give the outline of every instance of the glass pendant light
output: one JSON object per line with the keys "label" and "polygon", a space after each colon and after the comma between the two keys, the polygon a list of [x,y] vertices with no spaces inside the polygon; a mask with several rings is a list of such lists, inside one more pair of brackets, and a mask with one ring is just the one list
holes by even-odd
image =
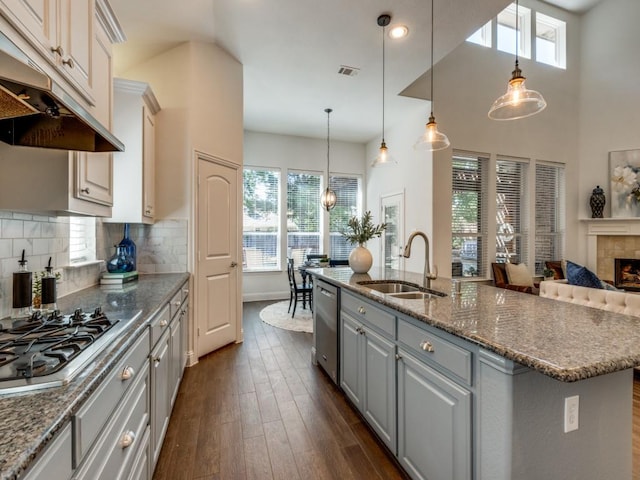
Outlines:
{"label": "glass pendant light", "polygon": [[377,19],[377,24],[382,27],[383,32],[382,35],[382,139],[378,154],[373,161],[371,165],[373,167],[396,165],[397,163],[389,152],[384,139],[384,133],[385,95],[385,27],[388,26],[391,20],[391,16],[387,14],[382,14]]}
{"label": "glass pendant light", "polygon": [[512,77],[509,81],[508,85],[507,92],[496,100],[491,107],[488,113],[489,118],[496,120],[513,120],[527,117],[538,113],[546,108],[547,103],[539,92],[532,90],[528,90],[525,85],[525,80],[519,67],[518,54],[519,23],[518,0],[516,0],[516,39],[515,48],[516,55],[515,62],[515,68],[512,73]]}
{"label": "glass pendant light", "polygon": [[445,134],[438,131],[437,126],[433,112],[434,97],[433,92],[433,68],[434,46],[434,0],[431,0],[431,57],[430,80],[431,84],[430,89],[431,113],[429,117],[428,122],[425,127],[425,133],[420,136],[414,145],[414,149],[419,150],[436,151],[446,149],[450,144],[449,140]]}
{"label": "glass pendant light", "polygon": [[328,212],[335,207],[337,200],[336,195],[334,191],[330,189],[330,171],[329,167],[330,163],[330,123],[329,118],[332,111],[331,107],[324,110],[327,114],[327,187],[321,196],[321,203],[323,208]]}

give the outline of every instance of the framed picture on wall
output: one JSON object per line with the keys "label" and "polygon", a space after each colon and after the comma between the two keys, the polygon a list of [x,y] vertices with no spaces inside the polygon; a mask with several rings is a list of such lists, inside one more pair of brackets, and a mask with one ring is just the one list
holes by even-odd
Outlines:
{"label": "framed picture on wall", "polygon": [[640,149],[635,150],[613,151],[609,153],[609,158],[611,202],[611,215],[615,218],[629,218],[640,217]]}

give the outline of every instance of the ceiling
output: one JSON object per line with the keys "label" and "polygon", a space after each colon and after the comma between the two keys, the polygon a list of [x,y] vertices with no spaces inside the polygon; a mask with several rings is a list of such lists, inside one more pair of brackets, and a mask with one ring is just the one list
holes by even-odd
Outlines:
{"label": "ceiling", "polygon": [[[246,130],[322,138],[326,136],[326,108],[331,107],[331,138],[364,143],[380,137],[382,127],[382,28],[377,25],[377,17],[384,12],[392,15],[391,26],[400,23],[409,27],[409,36],[400,40],[385,39],[385,125],[393,125],[408,105],[418,105],[424,101],[397,95],[429,69],[430,25],[430,2],[418,0],[234,0],[189,0],[189,7],[173,0],[109,0],[126,34],[127,42],[115,46],[115,75],[124,76],[129,68],[186,41],[215,42],[236,58],[244,66],[244,122]],[[460,44],[466,37],[499,12],[510,0],[435,0],[434,57],[435,63]],[[549,0],[547,2],[575,12],[584,12],[601,0]],[[345,76],[337,73],[341,65],[359,68],[357,76]],[[425,102],[425,121],[428,114]]]}

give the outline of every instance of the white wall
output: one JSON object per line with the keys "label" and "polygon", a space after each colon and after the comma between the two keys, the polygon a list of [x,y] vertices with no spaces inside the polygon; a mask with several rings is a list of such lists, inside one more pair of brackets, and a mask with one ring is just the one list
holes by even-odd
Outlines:
{"label": "white wall", "polygon": [[608,152],[617,150],[640,149],[640,95],[639,91],[640,61],[637,51],[640,41],[640,30],[637,23],[640,18],[640,3],[636,0],[605,0],[583,17],[581,42],[582,46],[580,105],[579,186],[579,217],[590,218],[589,197],[595,185],[600,185],[605,191],[607,201],[604,216],[610,216],[610,190]]}
{"label": "white wall", "polygon": [[[281,169],[284,180],[287,169],[303,170],[324,173],[327,167],[327,141],[323,139],[279,135],[247,131],[244,135],[244,165],[256,167],[273,167]],[[282,254],[280,270],[271,272],[243,273],[243,300],[248,301],[267,299],[289,298],[289,291],[286,270],[286,235],[283,234],[280,242]],[[363,175],[363,186],[365,169],[365,145],[331,140],[330,151],[330,168],[332,173],[353,174]],[[281,188],[281,205],[286,205],[286,188]],[[326,120],[319,116],[319,125]],[[329,216],[325,214],[325,223]]]}
{"label": "white wall", "polygon": [[[400,232],[401,246],[413,230],[424,231],[432,240],[433,236],[432,193],[433,184],[432,171],[432,152],[418,151],[412,149],[416,139],[422,134],[429,115],[427,102],[419,100],[404,98],[406,112],[401,123],[385,129],[385,144],[399,165],[371,168],[370,164],[378,153],[381,137],[367,143],[367,209],[371,210],[376,223],[381,222],[381,196],[404,192],[405,213],[404,218],[404,232]],[[424,265],[424,245],[422,240],[417,240],[410,259],[404,260],[404,270],[422,273]],[[374,265],[379,266],[382,262],[379,238],[367,243],[374,257]]]}
{"label": "white wall", "polygon": [[[493,101],[505,92],[514,64],[514,56],[465,42],[458,47],[435,66],[434,79],[435,116],[440,130],[448,136],[452,148],[488,154],[494,159],[496,155],[505,155],[537,160],[565,163],[567,178],[567,222],[566,249],[574,254],[576,242],[585,241],[577,235],[577,213],[578,183],[571,180],[577,178],[578,148],[580,58],[579,53],[580,25],[578,17],[537,1],[527,1],[524,5],[568,22],[568,36],[567,69],[563,70],[524,59],[519,60],[529,88],[540,91],[548,103],[547,109],[536,116],[509,122],[498,122],[488,119],[487,112]],[[451,276],[451,149],[437,152],[432,166],[428,154],[423,152],[424,164],[415,161],[417,153],[410,149],[424,126],[428,112],[428,102],[418,102],[425,104],[417,109],[411,105],[407,105],[407,115],[402,124],[390,126],[386,142],[400,161],[395,178],[373,169],[369,174],[367,198],[369,205],[378,205],[380,194],[393,188],[404,187],[406,192],[406,224],[405,237],[415,228],[425,231],[432,240],[432,265],[437,264],[440,276]],[[406,269],[421,272],[423,253],[418,251],[406,264]],[[374,155],[379,144],[379,140],[368,143],[368,157]],[[533,189],[531,188],[530,204],[533,210]],[[583,254],[576,261],[583,260]]]}

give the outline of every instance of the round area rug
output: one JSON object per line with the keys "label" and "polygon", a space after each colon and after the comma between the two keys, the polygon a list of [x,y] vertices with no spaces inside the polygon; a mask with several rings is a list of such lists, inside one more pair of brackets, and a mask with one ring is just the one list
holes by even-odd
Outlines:
{"label": "round area rug", "polygon": [[287,312],[289,301],[287,300],[268,305],[260,311],[260,317],[263,322],[276,327],[288,330],[310,333],[313,333],[313,325],[312,314],[308,305],[306,309],[302,309],[302,301],[298,302],[294,318],[291,317],[291,312],[293,309],[293,303],[290,312]]}

